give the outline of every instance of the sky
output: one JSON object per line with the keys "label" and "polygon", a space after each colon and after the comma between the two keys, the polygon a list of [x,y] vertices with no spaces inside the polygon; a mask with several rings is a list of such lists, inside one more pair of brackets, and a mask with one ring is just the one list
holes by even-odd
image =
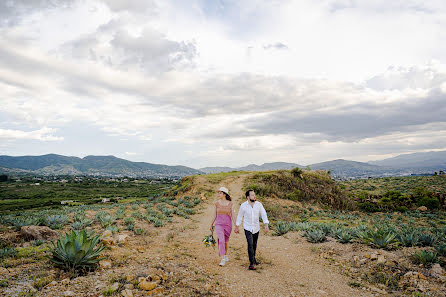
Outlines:
{"label": "sky", "polygon": [[446,0],[299,0],[243,0],[5,0],[0,2],[0,155],[39,155],[53,153],[71,156],[112,155],[129,160],[197,168],[208,166],[241,166],[280,161],[305,165],[339,158],[360,161],[378,160],[406,153],[440,150],[446,150],[446,15]]}

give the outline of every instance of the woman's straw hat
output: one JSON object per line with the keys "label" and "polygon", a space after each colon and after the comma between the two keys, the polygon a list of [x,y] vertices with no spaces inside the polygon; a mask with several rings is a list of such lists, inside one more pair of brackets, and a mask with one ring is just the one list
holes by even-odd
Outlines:
{"label": "woman's straw hat", "polygon": [[220,191],[225,193],[229,195],[229,192],[227,188],[225,187],[220,187],[219,190]]}

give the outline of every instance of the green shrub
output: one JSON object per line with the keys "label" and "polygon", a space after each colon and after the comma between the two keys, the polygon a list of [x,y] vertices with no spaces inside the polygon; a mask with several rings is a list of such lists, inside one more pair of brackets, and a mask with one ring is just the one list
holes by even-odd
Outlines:
{"label": "green shrub", "polygon": [[439,255],[443,257],[446,257],[446,244],[442,244],[442,245],[437,246],[435,249],[438,254]]}
{"label": "green shrub", "polygon": [[279,236],[286,234],[289,230],[288,224],[284,221],[278,221],[275,226],[274,229],[276,235]]}
{"label": "green shrub", "polygon": [[421,246],[427,247],[432,246],[434,246],[437,241],[437,237],[435,235],[428,233],[424,233],[419,236],[419,240],[418,245]]}
{"label": "green shrub", "polygon": [[307,240],[309,242],[313,243],[317,243],[322,242],[326,240],[326,236],[324,231],[317,229],[313,229],[315,230],[309,230],[304,232],[304,236]]}
{"label": "green shrub", "polygon": [[13,257],[17,255],[17,251],[14,247],[10,248],[11,247],[7,247],[5,248],[1,248],[0,251],[0,259],[1,259],[9,257]]}
{"label": "green shrub", "polygon": [[430,267],[432,264],[437,263],[439,261],[437,252],[427,251],[428,250],[424,250],[415,253],[410,256],[410,259],[416,264],[422,264],[426,267]]}
{"label": "green shrub", "polygon": [[358,203],[358,207],[361,211],[368,212],[379,212],[380,210],[380,208],[374,203],[366,201],[367,202],[360,202]]}
{"label": "green shrub", "polygon": [[406,247],[410,247],[417,246],[419,242],[420,238],[418,232],[414,231],[410,232],[406,231],[407,232],[402,231],[404,232],[399,233],[397,237],[398,241],[404,246]]}
{"label": "green shrub", "polygon": [[369,230],[357,233],[357,235],[363,242],[364,243],[369,245],[375,248],[379,248],[388,249],[392,247],[399,242],[396,239],[396,234],[391,231],[383,229],[375,229],[373,230]]}
{"label": "green shrub", "polygon": [[101,244],[99,244],[100,237],[98,236],[88,237],[86,230],[78,232],[74,231],[61,237],[54,243],[53,241],[53,246],[51,250],[52,256],[50,259],[55,265],[73,274],[75,274],[89,270],[94,269],[99,261],[106,257],[100,257],[100,254],[105,247]]}

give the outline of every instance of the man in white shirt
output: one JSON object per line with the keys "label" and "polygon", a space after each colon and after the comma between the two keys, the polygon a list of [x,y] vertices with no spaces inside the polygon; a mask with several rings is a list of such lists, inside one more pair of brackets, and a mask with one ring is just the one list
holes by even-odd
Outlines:
{"label": "man in white shirt", "polygon": [[260,214],[265,227],[265,232],[269,231],[267,215],[262,203],[256,201],[256,196],[254,191],[250,189],[251,190],[246,191],[245,195],[248,200],[241,204],[238,214],[236,222],[236,226],[234,232],[239,234],[239,227],[242,222],[242,218],[244,218],[243,223],[244,230],[248,245],[248,254],[250,263],[249,268],[251,270],[255,270],[255,265],[259,264],[255,258],[257,243],[258,238],[260,229],[259,220]]}

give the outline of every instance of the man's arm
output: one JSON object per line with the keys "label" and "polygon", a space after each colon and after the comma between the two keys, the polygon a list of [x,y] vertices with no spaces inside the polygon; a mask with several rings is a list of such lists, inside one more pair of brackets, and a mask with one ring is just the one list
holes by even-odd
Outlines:
{"label": "man's arm", "polygon": [[260,204],[260,212],[262,219],[262,221],[265,225],[265,232],[268,232],[269,230],[269,224],[268,226],[269,222],[267,216],[266,210],[264,209],[263,204]]}
{"label": "man's arm", "polygon": [[239,227],[241,224],[243,216],[244,209],[243,207],[243,203],[240,207],[237,217],[235,229],[235,233],[239,233]]}

